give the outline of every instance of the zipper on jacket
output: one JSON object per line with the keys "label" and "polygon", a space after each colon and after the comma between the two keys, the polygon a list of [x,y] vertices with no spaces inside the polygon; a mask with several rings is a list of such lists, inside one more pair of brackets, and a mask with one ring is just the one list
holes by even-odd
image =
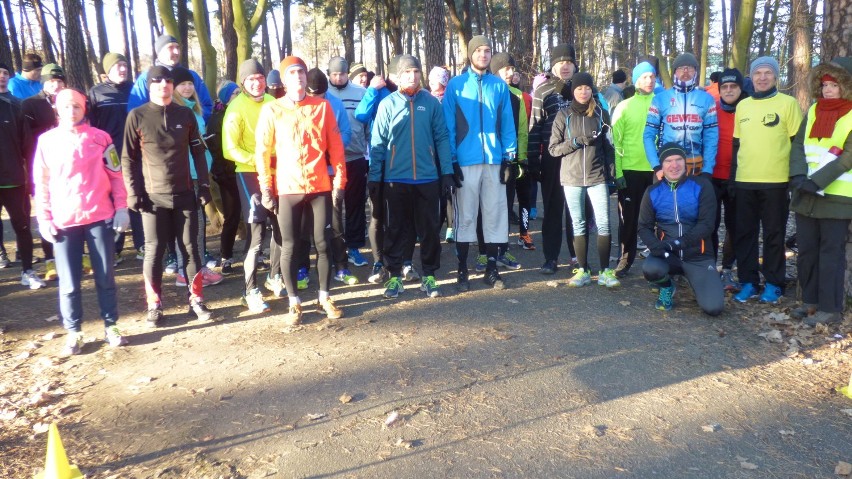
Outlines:
{"label": "zipper on jacket", "polygon": [[[675,216],[675,220],[677,224],[679,237],[683,236],[682,228],[682,224],[679,217],[679,211],[677,193],[677,187],[680,185],[675,185],[672,189]],[[682,249],[679,253],[679,256],[682,260],[683,256],[683,252]]]}
{"label": "zipper on jacket", "polygon": [[477,74],[478,92],[479,117],[480,123],[479,122],[480,130],[480,141],[482,141],[483,151],[483,164],[487,163],[486,154],[486,148],[485,135],[483,123],[483,109],[482,84],[482,80],[484,73],[481,75]]}
{"label": "zipper on jacket", "polygon": [[414,141],[414,105],[413,98],[410,98],[409,101],[410,124],[411,147],[412,165],[412,170],[413,180],[417,180],[416,169],[416,159]]}

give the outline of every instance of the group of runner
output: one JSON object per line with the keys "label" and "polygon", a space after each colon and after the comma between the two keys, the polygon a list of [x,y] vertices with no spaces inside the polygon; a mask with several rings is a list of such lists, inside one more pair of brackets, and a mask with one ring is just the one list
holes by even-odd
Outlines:
{"label": "group of runner", "polygon": [[[520,74],[510,54],[493,52],[487,36],[475,36],[468,45],[469,66],[453,79],[445,67],[434,67],[425,79],[419,59],[408,54],[392,58],[386,79],[340,57],[330,58],[326,71],[308,68],[303,60],[291,55],[268,73],[254,58],[240,64],[236,81],[223,82],[213,100],[198,74],[179,65],[180,44],[165,34],[155,41],[155,64],[132,83],[124,56],[110,52],[103,60],[105,79],[86,94],[66,87],[63,69],[28,53],[19,75],[0,63],[0,132],[10,146],[0,153],[0,204],[7,209],[17,238],[22,284],[36,290],[58,275],[61,318],[70,332],[64,353],[77,354],[82,346],[80,281],[84,270],[93,270],[108,343],[118,346],[128,341],[118,328],[114,270],[128,229],[142,263],[149,326],[163,322],[162,286],[164,270],[174,269],[177,285],[187,287],[189,311],[202,320],[222,319],[204,303],[203,290],[233,272],[235,239],[241,222],[246,222],[243,305],[255,314],[270,311],[257,279],[259,266],[270,268],[263,285],[276,297],[288,297],[287,324],[300,324],[303,312],[300,293],[309,283],[311,242],[315,246],[319,310],[332,319],[345,314],[330,296],[332,282],[358,283],[349,266],[371,266],[359,251],[369,239],[373,259],[368,282],[384,284],[384,297],[397,298],[412,280],[427,297],[440,297],[441,225],[458,261],[455,286],[459,292],[469,291],[472,265],[490,288],[506,288],[500,269],[522,267],[509,250],[510,222],[518,222],[517,246],[535,251],[529,228],[541,184],[543,274],[557,273],[563,234],[571,255],[569,287],[583,287],[593,282],[616,289],[637,260],[637,237],[649,248],[642,275],[658,290],[657,309],[672,309],[675,290],[672,275],[685,275],[703,312],[716,316],[723,311],[725,289],[734,292],[734,300],[776,303],[784,293],[786,227],[791,195],[798,225],[799,273],[804,303],[793,313],[810,324],[839,322],[843,304],[845,236],[852,213],[852,154],[845,144],[852,129],[852,62],[844,57],[814,69],[811,80],[815,103],[804,119],[795,99],[778,91],[779,65],[772,57],[756,58],[749,67],[750,89],[741,71],[726,68],[707,89],[700,87],[697,58],[686,52],[672,62],[673,87],[663,89],[656,58],[643,59],[632,70],[631,86],[623,69],[612,73],[612,84],[600,92],[590,74],[579,71],[573,46],[560,43],[549,52],[550,70],[535,77],[531,96],[520,89]],[[219,259],[206,250],[205,208],[214,198],[224,220]],[[29,227],[31,193],[45,256],[45,280],[32,271],[32,236]],[[611,268],[610,193],[618,192],[620,252]],[[716,269],[722,216],[726,230],[720,272]],[[589,260],[590,236],[594,229],[597,258]],[[763,263],[759,264],[758,234],[763,231]],[[420,245],[420,269],[412,261],[416,242]],[[471,266],[468,250],[476,241],[478,254]],[[268,266],[261,252],[269,244]]]}

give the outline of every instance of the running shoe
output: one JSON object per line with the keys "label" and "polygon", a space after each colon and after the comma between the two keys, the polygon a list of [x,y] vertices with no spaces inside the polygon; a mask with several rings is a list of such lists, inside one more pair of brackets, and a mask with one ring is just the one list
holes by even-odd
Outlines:
{"label": "running shoe", "polygon": [[52,281],[58,279],[58,274],[56,268],[55,261],[54,259],[50,259],[45,261],[44,269],[45,267],[44,280],[47,281]]}
{"label": "running shoe", "polygon": [[421,287],[420,287],[421,291],[425,292],[428,297],[432,298],[436,298],[441,296],[440,290],[438,285],[434,276],[427,276],[422,279]]}
{"label": "running shoe", "polygon": [[164,270],[164,274],[176,274],[178,269],[177,264],[177,259],[175,253],[168,253],[166,257],[166,264]]}
{"label": "running shoe", "polygon": [[384,298],[397,298],[404,290],[404,286],[401,277],[394,276],[389,279],[384,285],[386,289],[384,293]]}
{"label": "running shoe", "polygon": [[231,259],[227,259],[223,258],[222,260],[221,267],[221,273],[226,275],[229,274],[233,273],[233,260]]}
{"label": "running shoe", "polygon": [[759,296],[756,288],[754,284],[750,283],[746,283],[741,286],[740,292],[734,295],[734,299],[738,302],[742,303],[746,303],[750,299],[756,298]]}
{"label": "running shoe", "polygon": [[328,319],[338,319],[343,317],[343,312],[340,308],[335,305],[333,301],[330,298],[318,303],[318,307],[325,313]]}
{"label": "running shoe", "polygon": [[105,341],[112,347],[117,347],[124,346],[128,344],[128,340],[122,333],[116,325],[113,325],[105,328]]}
{"label": "running shoe", "polygon": [[195,314],[198,319],[204,321],[212,321],[217,319],[214,314],[213,311],[208,308],[203,301],[199,300],[194,300],[190,302],[189,308],[190,312]]}
{"label": "running shoe", "polygon": [[467,269],[459,269],[457,276],[456,288],[458,292],[466,292],[470,290],[469,275]]}
{"label": "running shoe", "polygon": [[617,278],[614,271],[608,268],[599,273],[598,281],[598,285],[604,286],[608,288],[612,288],[617,287],[621,285],[620,281]]}
{"label": "running shoe", "polygon": [[263,313],[270,311],[268,304],[264,300],[263,296],[260,290],[256,288],[254,288],[241,298],[241,304],[251,312],[256,314]]}
{"label": "running shoe", "polygon": [[528,234],[520,235],[517,241],[518,245],[523,247],[524,250],[535,250],[536,248],[530,235]]}
{"label": "running shoe", "polygon": [[411,262],[404,262],[403,269],[403,279],[410,282],[417,281],[421,279],[421,277],[414,267]]}
{"label": "running shoe", "polygon": [[264,283],[265,288],[271,292],[272,292],[275,297],[280,298],[286,296],[286,289],[282,278],[280,274],[276,274],[273,278],[268,275]]}
{"label": "running shoe", "polygon": [[381,262],[377,262],[373,264],[371,275],[368,278],[368,282],[373,284],[377,284],[381,283],[387,279],[388,275]]}
{"label": "running shoe", "polygon": [[477,256],[475,268],[476,272],[483,272],[487,269],[487,265],[488,261],[487,256],[483,254],[481,254]]}
{"label": "running shoe", "polygon": [[498,268],[494,268],[486,272],[486,273],[483,279],[485,283],[492,287],[492,288],[501,290],[505,288],[505,284],[497,269]]}
{"label": "running shoe", "polygon": [[7,268],[10,264],[11,263],[6,252],[7,251],[0,251],[0,269],[2,269]]}
{"label": "running shoe", "polygon": [[82,256],[82,272],[85,276],[86,275],[92,274],[93,271],[90,257],[87,253]]}
{"label": "running shoe", "polygon": [[291,326],[296,326],[301,324],[302,318],[302,308],[301,304],[289,305],[288,313],[285,317],[285,324]]}
{"label": "running shoe", "polygon": [[353,285],[358,284],[358,279],[352,275],[349,269],[342,269],[338,270],[334,277],[335,280],[343,283],[349,285]]}
{"label": "running shoe", "polygon": [[368,261],[365,259],[357,248],[349,248],[348,253],[348,261],[357,267],[364,266],[368,265]]}
{"label": "running shoe", "polygon": [[123,262],[123,258],[121,257],[120,253],[116,253],[114,259],[114,267],[116,267]]}
{"label": "running shoe", "polygon": [[817,311],[819,305],[813,304],[803,303],[803,304],[794,309],[790,312],[790,316],[795,319],[802,320],[810,316],[814,315]]}
{"label": "running shoe", "polygon": [[145,255],[144,250],[144,246],[140,248],[139,248],[136,253],[136,259],[142,261],[140,260],[144,260]]}
{"label": "running shoe", "polygon": [[146,317],[146,322],[149,328],[154,328],[160,326],[164,314],[161,305],[157,305],[148,309]]}
{"label": "running shoe", "polygon": [[204,257],[204,262],[206,267],[210,269],[214,268],[218,266],[219,266],[219,262],[211,253],[207,252],[205,252]]}
{"label": "running shoe", "polygon": [[65,344],[60,354],[62,356],[70,356],[80,354],[81,351],[84,344],[82,332],[69,331],[66,340]]}
{"label": "running shoe", "polygon": [[498,256],[496,260],[497,264],[504,267],[508,269],[517,270],[521,268],[521,265],[512,254],[507,251],[502,254],[503,255]]}
{"label": "running shoe", "polygon": [[628,263],[628,261],[625,257],[619,260],[617,265],[614,271],[616,278],[621,278],[625,277],[628,273],[631,267]]}
{"label": "running shoe", "polygon": [[542,274],[550,275],[555,274],[558,269],[557,262],[554,260],[546,260],[542,266],[539,271]]}
{"label": "running shoe", "polygon": [[663,311],[667,311],[672,309],[673,305],[673,297],[676,290],[676,286],[673,282],[670,287],[659,287],[659,295],[657,300],[655,303],[655,309]]}
{"label": "running shoe", "polygon": [[303,290],[307,289],[310,281],[310,279],[307,268],[299,268],[297,275],[297,290]]}
{"label": "running shoe", "polygon": [[446,243],[454,243],[455,241],[455,233],[453,228],[447,228],[445,238]]}
{"label": "running shoe", "polygon": [[33,270],[29,270],[21,273],[21,285],[29,287],[29,289],[34,290],[42,288],[46,286],[46,282],[40,278],[38,276]]}
{"label": "running shoe", "polygon": [[816,313],[809,317],[804,320],[804,324],[809,326],[814,327],[819,324],[828,325],[840,323],[843,319],[840,312],[836,312],[832,313],[820,311],[817,311]]}
{"label": "running shoe", "polygon": [[577,268],[573,270],[573,275],[568,284],[569,287],[582,287],[591,284],[591,280],[590,273],[584,270],[584,268]]}
{"label": "running shoe", "polygon": [[529,219],[531,220],[535,220],[537,217],[537,208],[535,207],[531,207],[529,213]]}
{"label": "running shoe", "polygon": [[777,304],[783,294],[781,287],[772,284],[767,282],[762,293],[759,298],[759,303],[773,304]]}
{"label": "running shoe", "polygon": [[729,269],[723,269],[721,276],[721,280],[724,290],[727,291],[736,292],[740,290],[740,286],[734,279],[732,271]]}

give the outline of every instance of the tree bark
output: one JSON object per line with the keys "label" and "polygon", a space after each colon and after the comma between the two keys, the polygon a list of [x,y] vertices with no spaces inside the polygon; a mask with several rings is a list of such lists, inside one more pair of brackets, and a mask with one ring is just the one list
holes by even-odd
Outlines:
{"label": "tree bark", "polygon": [[267,0],[259,0],[249,18],[247,9],[248,3],[244,0],[232,0],[232,4],[234,16],[234,27],[237,37],[237,62],[239,63],[251,57],[252,51],[252,46],[251,41],[264,17],[269,6]]}
{"label": "tree bark", "polygon": [[445,45],[446,28],[445,21],[445,12],[443,0],[426,0],[424,8],[424,28],[425,40],[424,45],[426,65],[425,72],[429,72],[433,67],[444,65],[446,56]]}
{"label": "tree bark", "polygon": [[225,57],[225,69],[226,77],[230,79],[236,78],[237,72],[237,36],[234,27],[234,17],[232,4],[232,0],[221,0],[220,15],[220,25],[222,33]]}
{"label": "tree bark", "polygon": [[13,64],[16,71],[20,71],[22,66],[22,54],[20,45],[18,41],[18,37],[17,28],[15,24],[12,8],[10,0],[3,0],[3,6],[5,7],[5,11],[11,47]]}
{"label": "tree bark", "polygon": [[88,56],[80,22],[74,20],[80,18],[82,6],[78,0],[63,0],[63,7],[67,19],[65,32],[67,48],[67,56],[64,68],[66,76],[66,83],[71,87],[77,88],[83,91],[88,91],[93,85],[92,79],[87,60]]}
{"label": "tree bark", "polygon": [[181,47],[180,62],[183,66],[189,67],[189,38],[188,34],[189,28],[189,17],[186,0],[176,0],[177,4],[176,17],[178,28],[178,34],[172,34],[178,38]]}
{"label": "tree bark", "polygon": [[735,40],[733,46],[731,64],[735,67],[744,72],[747,66],[756,10],[756,0],[742,0],[740,7],[739,15],[736,26]]}
{"label": "tree bark", "polygon": [[573,0],[559,0],[560,42],[564,42],[574,45],[576,42],[576,22]]}
{"label": "tree bark", "polygon": [[[80,18],[83,27],[82,30],[87,48],[87,58],[92,65],[96,73],[96,83],[101,82],[101,76],[105,73],[101,62],[95,49],[91,34],[91,30],[89,26],[86,13],[85,8],[80,8]],[[89,75],[91,78],[91,70],[89,70]]]}
{"label": "tree bark", "polygon": [[344,57],[348,64],[354,63],[355,57],[355,51],[354,40],[356,12],[357,6],[356,0],[345,0],[344,9],[343,41],[344,45]]}
{"label": "tree bark", "polygon": [[392,56],[403,54],[402,32],[401,19],[401,3],[397,0],[383,0],[383,5],[385,14],[384,17],[385,32],[391,49]]}
{"label": "tree bark", "polygon": [[[66,48],[64,35],[62,33],[62,27],[60,19],[61,12],[60,14],[59,0],[53,0],[54,8],[54,12],[53,16],[56,30],[59,42],[59,49],[58,54],[59,58],[59,62],[61,66],[65,64],[66,60]],[[70,18],[76,18],[75,16]],[[47,12],[47,9],[44,10]]]}
{"label": "tree bark", "polygon": [[[0,3],[0,44],[3,48],[0,51],[0,62],[6,65],[13,65],[11,52],[11,48],[6,48],[9,43],[9,37],[7,33],[5,18],[3,11],[4,7]],[[14,72],[10,71],[10,75],[14,75]]]}
{"label": "tree bark", "polygon": [[266,72],[271,69],[271,45],[267,22],[265,21],[261,23],[261,34],[262,54],[261,56],[262,60],[261,62]]}
{"label": "tree bark", "polygon": [[382,40],[383,36],[382,31],[382,18],[381,5],[377,3],[375,5],[374,34],[376,57],[376,67],[375,74],[381,76],[385,77],[385,72],[383,56],[383,49]]}
{"label": "tree bark", "polygon": [[462,0],[462,6],[460,12],[457,8],[455,0],[445,0],[450,17],[459,37],[459,56],[463,56],[465,65],[469,64],[469,54],[467,50],[468,43],[472,37],[471,12],[471,7],[470,0]]}
{"label": "tree bark", "polygon": [[[198,40],[201,51],[201,57],[203,66],[202,71],[202,75],[206,86],[211,97],[215,99],[218,74],[217,67],[217,53],[212,44],[210,31],[208,20],[209,16],[205,0],[192,0],[193,16],[193,21],[195,28],[196,36]],[[188,50],[187,46],[183,46],[182,50]]]}
{"label": "tree bark", "polygon": [[290,8],[290,0],[286,0],[282,2],[283,16],[283,23],[282,30],[283,28],[282,50],[281,57],[283,58],[292,54],[293,50],[292,43]]}
{"label": "tree bark", "polygon": [[53,50],[54,43],[46,24],[46,19],[43,7],[42,0],[32,0],[33,9],[38,23],[41,37],[43,58],[45,63],[56,63],[56,57]]}
{"label": "tree bark", "polygon": [[[123,47],[122,52],[126,59],[130,60],[129,43],[127,9],[124,0],[117,0],[117,5],[118,7],[120,20],[122,24],[122,35]],[[132,64],[128,66],[128,71],[133,71]]]}
{"label": "tree bark", "polygon": [[661,80],[667,88],[672,84],[671,76],[668,69],[668,63],[665,58],[662,48],[663,26],[663,22],[661,10],[660,0],[650,0],[651,19],[653,30],[652,34],[654,47],[654,54],[659,60]]}
{"label": "tree bark", "polygon": [[[97,32],[99,41],[99,59],[102,59],[110,51],[104,13],[104,5],[103,0],[93,0]],[[121,3],[121,0],[118,0],[117,3]]]}
{"label": "tree bark", "polygon": [[827,0],[823,2],[823,29],[821,39],[821,52],[823,61],[829,61],[834,58],[840,56],[852,56],[852,0]]}
{"label": "tree bark", "polygon": [[700,69],[702,75],[706,75],[708,64],[708,50],[710,31],[710,14],[711,0],[702,0],[701,13],[701,42],[698,50],[700,53]]}

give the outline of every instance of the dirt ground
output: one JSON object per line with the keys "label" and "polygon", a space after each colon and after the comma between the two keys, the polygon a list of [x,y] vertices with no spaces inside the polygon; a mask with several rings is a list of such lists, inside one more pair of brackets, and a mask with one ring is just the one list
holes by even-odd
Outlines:
{"label": "dirt ground", "polygon": [[[239,304],[241,273],[206,291],[209,304],[227,319],[219,323],[202,323],[187,315],[183,293],[166,279],[166,326],[152,331],[145,326],[141,265],[128,251],[118,269],[122,329],[130,336],[130,346],[114,349],[104,345],[92,279],[85,280],[86,345],[81,355],[66,359],[57,357],[65,338],[57,317],[57,285],[31,292],[20,285],[18,263],[0,273],[0,478],[26,478],[44,467],[47,424],[57,421],[68,456],[90,478],[491,477],[642,478],[828,478],[852,462],[852,401],[834,390],[848,382],[852,366],[852,316],[838,327],[808,329],[787,317],[795,302],[787,297],[778,306],[726,304],[725,314],[714,319],[700,313],[687,284],[680,284],[674,311],[663,313],[652,309],[655,296],[641,277],[641,259],[616,291],[593,285],[577,290],[568,288],[567,250],[564,245],[560,270],[553,278],[538,274],[542,252],[513,250],[524,268],[504,273],[509,289],[490,291],[475,274],[470,293],[456,294],[451,284],[456,265],[445,243],[439,278],[445,297],[428,300],[413,283],[398,300],[382,300],[380,286],[365,284],[368,267],[352,268],[363,284],[334,287],[332,292],[346,317],[332,322],[312,310],[316,299],[316,275],[302,298],[307,301],[306,324],[291,329],[282,325],[287,301],[270,299],[272,313],[253,317]],[[5,247],[15,250],[7,222]],[[537,242],[540,221],[532,223]]]}

